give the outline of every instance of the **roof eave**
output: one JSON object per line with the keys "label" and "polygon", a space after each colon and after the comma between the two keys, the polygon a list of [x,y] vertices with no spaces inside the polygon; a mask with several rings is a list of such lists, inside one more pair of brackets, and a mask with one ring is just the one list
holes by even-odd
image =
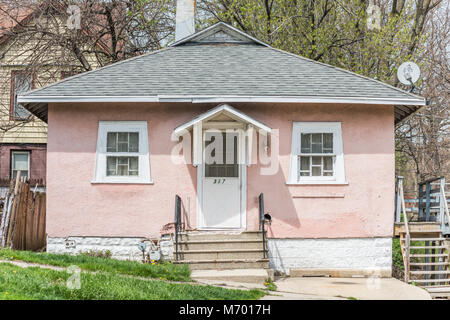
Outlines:
{"label": "roof eave", "polygon": [[407,106],[423,106],[427,105],[426,99],[400,99],[386,98],[350,97],[314,96],[248,96],[194,95],[168,95],[146,96],[54,96],[18,96],[18,102],[23,104],[36,103],[64,103],[68,102],[73,103],[100,102],[180,102],[203,103],[250,102],[271,103],[337,103],[360,104],[406,105]]}
{"label": "roof eave", "polygon": [[236,103],[240,102],[267,103],[322,103],[345,104],[366,104],[389,105],[395,106],[395,124],[397,125],[429,104],[425,99],[392,99],[388,98],[344,97],[305,97],[247,96],[172,96],[159,95],[161,96],[140,96],[134,97],[100,96],[96,97],[90,96],[78,97],[56,96],[19,96],[18,101],[35,116],[47,123],[48,121],[48,103],[113,103],[127,102],[144,103],[184,102],[187,103]]}

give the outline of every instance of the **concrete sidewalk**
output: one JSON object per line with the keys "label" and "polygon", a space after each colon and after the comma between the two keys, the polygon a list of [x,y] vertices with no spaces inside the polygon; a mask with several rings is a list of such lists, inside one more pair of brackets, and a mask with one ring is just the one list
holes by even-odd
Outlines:
{"label": "concrete sidewalk", "polygon": [[337,298],[364,300],[431,300],[431,296],[423,289],[405,283],[394,278],[339,278],[317,277],[304,277],[302,278],[283,278],[275,281],[277,288],[276,296],[267,296],[263,297],[264,300],[293,299],[302,299],[301,295],[306,299],[310,299],[316,297],[316,299],[339,299]]}

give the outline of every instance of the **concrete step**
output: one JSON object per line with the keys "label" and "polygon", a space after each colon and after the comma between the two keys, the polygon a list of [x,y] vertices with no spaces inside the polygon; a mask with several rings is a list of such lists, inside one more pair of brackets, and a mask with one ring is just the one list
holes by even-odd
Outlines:
{"label": "concrete step", "polygon": [[194,232],[187,232],[179,234],[179,241],[189,241],[210,240],[208,241],[217,240],[258,240],[262,241],[262,231],[248,231],[242,232],[228,231],[230,232],[224,231],[217,232],[211,231],[196,231]]}
{"label": "concrete step", "polygon": [[179,251],[182,260],[218,260],[241,259],[262,259],[264,256],[264,251],[261,249],[231,249],[219,250],[213,249],[215,250],[187,250]]}
{"label": "concrete step", "polygon": [[218,270],[241,269],[269,269],[269,259],[223,259],[221,260],[183,260],[173,262],[176,264],[188,264],[191,270],[209,270],[214,269]]}
{"label": "concrete step", "polygon": [[238,239],[228,240],[224,240],[193,240],[183,241],[179,242],[179,250],[208,250],[212,248],[216,250],[244,249],[258,249],[262,250],[263,246],[262,239],[254,240],[244,240]]}
{"label": "concrete step", "polygon": [[227,282],[248,283],[257,283],[264,284],[267,278],[271,278],[270,273],[265,269],[232,269],[228,270],[193,270],[191,274],[191,278],[196,281],[210,280]]}

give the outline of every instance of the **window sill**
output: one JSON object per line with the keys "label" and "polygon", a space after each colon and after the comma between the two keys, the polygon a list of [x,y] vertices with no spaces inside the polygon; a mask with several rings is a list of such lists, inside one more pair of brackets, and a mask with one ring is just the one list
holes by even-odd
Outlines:
{"label": "window sill", "polygon": [[286,182],[286,185],[291,186],[310,185],[330,185],[345,186],[350,184],[346,181],[304,181],[302,182]]}
{"label": "window sill", "polygon": [[91,181],[91,184],[129,184],[129,185],[133,184],[150,185],[154,185],[154,182],[152,181],[127,181],[123,180],[125,181]]}

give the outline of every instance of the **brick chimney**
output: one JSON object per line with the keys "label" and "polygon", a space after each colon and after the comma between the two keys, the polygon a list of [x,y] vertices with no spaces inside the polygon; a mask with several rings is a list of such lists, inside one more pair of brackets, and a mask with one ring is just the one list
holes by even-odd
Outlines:
{"label": "brick chimney", "polygon": [[175,42],[189,36],[195,33],[195,0],[177,0],[176,17],[176,37]]}

